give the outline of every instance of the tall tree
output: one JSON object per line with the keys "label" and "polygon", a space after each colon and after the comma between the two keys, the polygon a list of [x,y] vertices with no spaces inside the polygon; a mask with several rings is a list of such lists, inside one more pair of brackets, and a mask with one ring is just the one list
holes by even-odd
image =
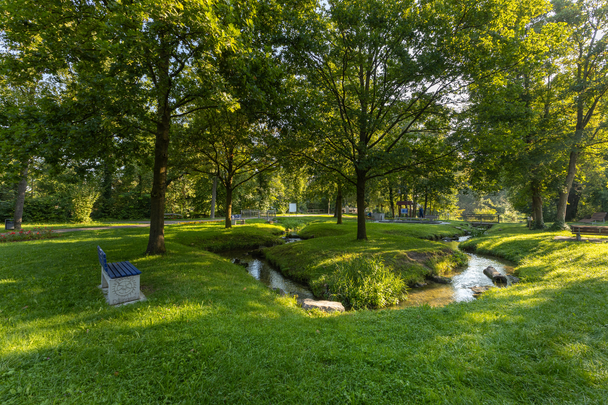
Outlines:
{"label": "tall tree", "polygon": [[608,5],[605,1],[589,0],[554,0],[555,21],[565,22],[570,30],[570,35],[567,42],[570,46],[569,51],[562,60],[562,78],[568,87],[561,98],[569,102],[570,110],[565,124],[570,132],[566,139],[568,146],[569,157],[564,180],[558,191],[559,195],[556,220],[552,229],[566,229],[565,220],[569,194],[576,174],[579,157],[588,146],[608,140],[608,34]]}
{"label": "tall tree", "polygon": [[188,152],[188,156],[184,158],[181,164],[195,171],[217,177],[226,190],[226,209],[225,228],[231,228],[232,203],[234,190],[263,172],[268,170],[275,166],[277,162],[273,157],[268,154],[268,145],[265,138],[271,135],[270,130],[261,122],[251,122],[240,110],[232,111],[225,109],[203,111],[197,115],[197,119],[179,141],[179,147]]}
{"label": "tall tree", "polygon": [[[548,41],[548,51],[530,58],[504,75],[506,80],[479,82],[471,92],[471,99],[473,103],[471,125],[475,137],[471,143],[471,183],[479,190],[492,191],[492,186],[512,188],[519,194],[523,193],[528,194],[526,198],[531,205],[535,229],[544,229],[543,198],[559,171],[559,166],[563,161],[563,135],[562,130],[564,110],[559,97],[561,87],[556,78],[560,68],[554,62],[559,51],[558,41]],[[554,32],[544,37],[560,39],[561,26],[548,25],[544,28]]]}
{"label": "tall tree", "polygon": [[312,102],[320,112],[306,115],[310,141],[308,151],[325,148],[349,162],[353,174],[349,176],[331,163],[317,158],[315,153],[307,153],[310,159],[334,171],[356,186],[358,213],[357,239],[366,239],[365,214],[365,189],[369,180],[439,160],[455,151],[450,142],[450,126],[454,124],[455,104],[462,100],[464,85],[480,76],[490,74],[522,58],[521,35],[530,18],[544,11],[546,4],[541,0],[528,1],[525,7],[518,7],[518,1],[491,1],[480,3],[476,1],[440,1],[335,0],[319,4],[313,13],[290,19],[292,25],[285,33],[285,43],[289,51],[287,57],[298,67],[302,79],[316,95]]}
{"label": "tall tree", "polygon": [[5,175],[17,184],[17,197],[15,202],[14,217],[15,229],[21,229],[26,193],[31,162],[36,158],[40,158],[44,151],[44,136],[45,132],[43,126],[45,112],[43,99],[48,95],[48,84],[38,75],[23,81],[11,84],[7,77],[4,77],[0,86],[0,105],[2,109],[2,125],[0,125],[0,160]]}
{"label": "tall tree", "polygon": [[151,196],[151,219],[149,240],[146,252],[151,255],[165,253],[164,234],[164,212],[169,144],[173,121],[202,108],[218,104],[212,100],[215,93],[212,83],[217,82],[213,76],[215,59],[222,50],[235,46],[238,30],[229,24],[230,4],[212,1],[187,1],[171,0],[160,2],[153,0],[126,2],[114,0],[96,0],[88,2],[64,2],[42,3],[31,0],[5,0],[5,5],[10,17],[3,26],[12,49],[18,51],[20,60],[36,65],[43,64],[51,71],[68,68],[77,75],[78,91],[85,93],[101,90],[107,115],[122,125],[128,123],[130,127],[151,135],[154,140],[154,177]]}

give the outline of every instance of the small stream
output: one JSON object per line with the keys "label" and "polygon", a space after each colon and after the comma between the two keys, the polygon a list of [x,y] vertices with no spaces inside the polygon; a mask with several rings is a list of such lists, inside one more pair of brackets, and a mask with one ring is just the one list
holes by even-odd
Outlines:
{"label": "small stream", "polygon": [[[469,253],[466,253],[469,258],[468,266],[461,272],[453,276],[450,284],[440,284],[429,282],[428,285],[420,288],[414,288],[408,291],[408,299],[400,303],[396,308],[415,306],[426,304],[430,306],[444,306],[452,302],[456,302],[471,301],[475,299],[474,294],[470,287],[475,287],[494,286],[492,280],[483,274],[483,270],[489,266],[493,267],[500,273],[505,275],[513,273],[513,267],[505,261],[492,257]],[[459,237],[458,242],[447,242],[454,250],[458,250],[458,244],[470,238],[470,236]]]}
{"label": "small stream", "polygon": [[[425,287],[413,288],[408,291],[408,299],[393,308],[401,308],[426,304],[433,307],[444,306],[452,302],[473,301],[475,297],[471,287],[495,286],[492,281],[482,271],[490,265],[503,275],[512,274],[514,268],[500,259],[475,254],[467,253],[469,260],[468,266],[459,273],[453,276],[450,284],[439,284],[429,281]],[[299,298],[315,298],[308,286],[289,279],[264,259],[254,257],[250,255],[248,250],[237,250],[219,254],[234,261],[248,264],[244,269],[252,276],[272,289],[278,288],[292,295],[297,294]],[[458,250],[458,244],[470,238],[470,236],[464,236],[453,242],[445,242],[455,250]],[[301,240],[297,238],[286,238],[284,242],[289,243]]]}
{"label": "small stream", "polygon": [[[254,257],[249,254],[249,250],[235,250],[219,254],[222,256],[230,259],[235,263],[235,259],[242,263],[246,263],[248,266],[243,268],[252,276],[263,283],[271,289],[277,288],[282,290],[291,295],[298,295],[299,298],[309,298],[314,299],[314,296],[308,286],[289,279],[283,275],[280,271],[276,270],[267,260]],[[302,240],[297,238],[285,238],[285,243],[290,243]]]}

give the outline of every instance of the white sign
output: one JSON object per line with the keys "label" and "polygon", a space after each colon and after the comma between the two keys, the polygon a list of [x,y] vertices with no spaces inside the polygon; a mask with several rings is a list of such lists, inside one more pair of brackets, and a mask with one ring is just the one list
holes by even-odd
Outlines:
{"label": "white sign", "polygon": [[290,213],[294,213],[297,212],[297,204],[295,203],[289,203],[289,211]]}

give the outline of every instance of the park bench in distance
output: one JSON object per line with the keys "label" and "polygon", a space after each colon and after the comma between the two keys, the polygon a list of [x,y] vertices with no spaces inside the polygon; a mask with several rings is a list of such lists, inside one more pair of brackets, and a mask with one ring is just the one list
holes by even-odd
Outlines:
{"label": "park bench in distance", "polygon": [[114,305],[131,301],[135,301],[140,299],[140,276],[141,272],[128,261],[113,263],[107,263],[105,252],[98,246],[98,255],[101,266],[101,288],[108,288],[108,304]]}
{"label": "park bench in distance", "polygon": [[577,240],[581,241],[581,234],[590,235],[601,235],[608,236],[608,227],[596,226],[587,226],[571,225],[571,232],[576,235]]}
{"label": "park bench in distance", "polygon": [[244,225],[245,223],[245,219],[239,214],[234,214],[236,215],[231,215],[231,217],[232,225],[236,225],[239,224]]}
{"label": "park bench in distance", "polygon": [[608,213],[604,212],[597,212],[599,213],[594,213],[591,217],[591,218],[582,219],[577,222],[588,223],[601,222],[605,222],[606,214]]}
{"label": "park bench in distance", "polygon": [[179,219],[183,217],[181,214],[173,213],[165,213],[164,216],[165,219]]}

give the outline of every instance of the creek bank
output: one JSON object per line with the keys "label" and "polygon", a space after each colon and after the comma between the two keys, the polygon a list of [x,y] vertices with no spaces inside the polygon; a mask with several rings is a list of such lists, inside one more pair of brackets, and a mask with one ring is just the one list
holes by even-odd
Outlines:
{"label": "creek bank", "polygon": [[[272,264],[264,258],[264,247],[250,251],[232,251],[223,253],[222,256],[226,257],[230,257],[233,263],[245,268],[249,274],[267,286],[276,293],[282,297],[289,296],[295,296],[299,305],[305,310],[316,309],[325,312],[344,312],[345,308],[340,302],[316,300],[313,294],[307,286],[299,283],[284,276],[281,272],[276,270]],[[288,235],[285,239],[285,243],[292,243],[302,239],[293,237],[295,235]]]}

